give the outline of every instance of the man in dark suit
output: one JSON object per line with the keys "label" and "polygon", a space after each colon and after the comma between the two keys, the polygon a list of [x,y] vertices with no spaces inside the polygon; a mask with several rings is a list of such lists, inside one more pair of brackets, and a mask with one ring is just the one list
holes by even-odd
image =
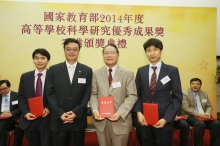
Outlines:
{"label": "man in dark suit", "polygon": [[[45,91],[46,85],[45,81],[46,77],[47,71],[46,67],[50,59],[50,55],[48,51],[44,49],[36,49],[33,53],[32,55],[33,61],[36,67],[37,68],[33,71],[27,72],[21,75],[19,88],[18,97],[19,108],[21,112],[20,122],[19,125],[22,130],[24,130],[25,135],[27,139],[28,143],[29,146],[52,146],[52,138],[50,128],[50,108],[47,100]],[[28,103],[28,99],[32,98],[37,96],[42,96],[43,100],[44,109],[43,113],[44,112],[42,117],[35,117],[35,115],[31,114],[29,108]],[[41,85],[41,89],[39,90],[38,84],[42,84]],[[38,83],[38,80],[40,80],[40,82]]]}
{"label": "man in dark suit", "polygon": [[91,92],[91,88],[92,70],[91,68],[76,61],[80,52],[80,43],[75,39],[69,38],[64,41],[64,53],[67,61],[51,66],[48,72],[47,81],[47,96],[51,109],[51,126],[53,141],[55,146],[69,146],[70,140],[73,146],[83,146],[84,144],[85,130],[87,126],[87,117],[86,106],[90,97]]}
{"label": "man in dark suit", "polygon": [[10,82],[7,80],[0,80],[0,103],[1,107],[0,116],[0,146],[6,146],[7,144],[7,129],[11,129],[12,130],[15,126],[20,115],[20,111],[18,107],[17,92],[14,92],[10,90],[10,86],[11,86]]}
{"label": "man in dark suit", "polygon": [[[210,132],[211,137],[210,140],[210,145],[213,146],[219,146],[220,144],[220,122],[217,120],[209,120],[212,114],[212,110],[213,110],[212,106],[209,100],[207,92],[200,90],[202,85],[202,81],[198,78],[192,78],[190,81],[190,88],[183,92],[183,101],[181,109],[181,114],[185,116],[187,118],[186,120],[189,124],[189,125],[193,127],[194,133],[194,146],[202,146],[203,142],[203,138],[205,130],[205,128],[208,128]],[[202,118],[206,121],[203,121],[196,118],[198,117]]]}
{"label": "man in dark suit", "polygon": [[[176,67],[164,64],[161,60],[161,57],[163,46],[162,42],[159,39],[151,38],[145,42],[143,46],[147,57],[150,62],[150,64],[139,68],[136,75],[136,84],[138,95],[138,99],[134,107],[133,111],[137,113],[138,122],[143,126],[142,131],[142,145],[155,146],[169,146],[171,141],[173,125],[172,124],[174,119],[177,114],[182,102],[182,93],[180,79],[178,69]],[[142,103],[153,103],[158,104],[159,116],[159,121],[154,125],[148,125],[142,112]],[[170,98],[170,93],[172,93],[172,101]]]}

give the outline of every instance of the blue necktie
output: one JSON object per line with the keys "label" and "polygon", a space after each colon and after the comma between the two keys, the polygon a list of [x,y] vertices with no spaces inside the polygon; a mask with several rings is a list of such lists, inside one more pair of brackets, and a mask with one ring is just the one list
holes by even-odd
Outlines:
{"label": "blue necktie", "polygon": [[42,96],[42,83],[41,79],[42,73],[38,73],[38,77],[36,85],[36,92],[35,96],[37,97],[38,96]]}
{"label": "blue necktie", "polygon": [[10,107],[9,102],[8,95],[3,96],[5,97],[5,106],[4,111],[9,110],[9,105]]}

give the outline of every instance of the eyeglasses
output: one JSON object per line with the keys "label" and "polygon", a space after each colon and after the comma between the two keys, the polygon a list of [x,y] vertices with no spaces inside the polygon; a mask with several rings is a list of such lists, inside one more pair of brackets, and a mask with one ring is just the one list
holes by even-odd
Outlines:
{"label": "eyeglasses", "polygon": [[108,55],[113,55],[118,53],[116,52],[104,52],[103,54],[107,56]]}
{"label": "eyeglasses", "polygon": [[0,91],[7,90],[9,88],[7,87],[0,89]]}
{"label": "eyeglasses", "polygon": [[71,48],[66,48],[65,51],[70,52],[78,52],[80,50],[78,48],[70,49]]}

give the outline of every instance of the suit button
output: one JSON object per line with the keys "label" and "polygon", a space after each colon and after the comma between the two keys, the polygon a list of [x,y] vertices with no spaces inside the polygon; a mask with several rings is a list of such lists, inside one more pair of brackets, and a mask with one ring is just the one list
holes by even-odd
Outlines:
{"label": "suit button", "polygon": [[73,99],[71,98],[73,97],[69,97],[69,100]]}

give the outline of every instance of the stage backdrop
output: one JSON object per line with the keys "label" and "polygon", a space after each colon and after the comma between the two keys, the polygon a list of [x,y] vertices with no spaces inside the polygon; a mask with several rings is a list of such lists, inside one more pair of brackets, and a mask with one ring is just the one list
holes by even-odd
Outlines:
{"label": "stage backdrop", "polygon": [[28,71],[36,69],[33,63],[32,54],[33,50],[39,48],[45,48],[51,53],[51,59],[48,67],[54,64],[65,61],[63,46],[62,44],[64,39],[69,37],[78,39],[81,43],[82,47],[78,61],[87,65],[93,68],[93,70],[100,68],[104,65],[102,57],[102,47],[109,43],[115,43],[118,47],[120,52],[120,56],[118,64],[122,67],[132,70],[135,75],[138,68],[149,63],[146,57],[143,47],[143,43],[150,38],[158,38],[163,42],[164,46],[162,57],[164,63],[178,66],[182,83],[182,90],[189,88],[189,82],[191,78],[196,77],[201,78],[203,82],[202,89],[208,92],[212,104],[214,108],[214,116],[216,116],[216,88],[215,81],[216,59],[216,18],[217,8],[191,7],[174,7],[115,5],[81,4],[41,3],[15,2],[0,2],[0,18],[1,22],[0,33],[0,37],[1,41],[0,46],[0,79],[7,79],[11,81],[12,85],[12,90],[17,91],[21,74]]}

